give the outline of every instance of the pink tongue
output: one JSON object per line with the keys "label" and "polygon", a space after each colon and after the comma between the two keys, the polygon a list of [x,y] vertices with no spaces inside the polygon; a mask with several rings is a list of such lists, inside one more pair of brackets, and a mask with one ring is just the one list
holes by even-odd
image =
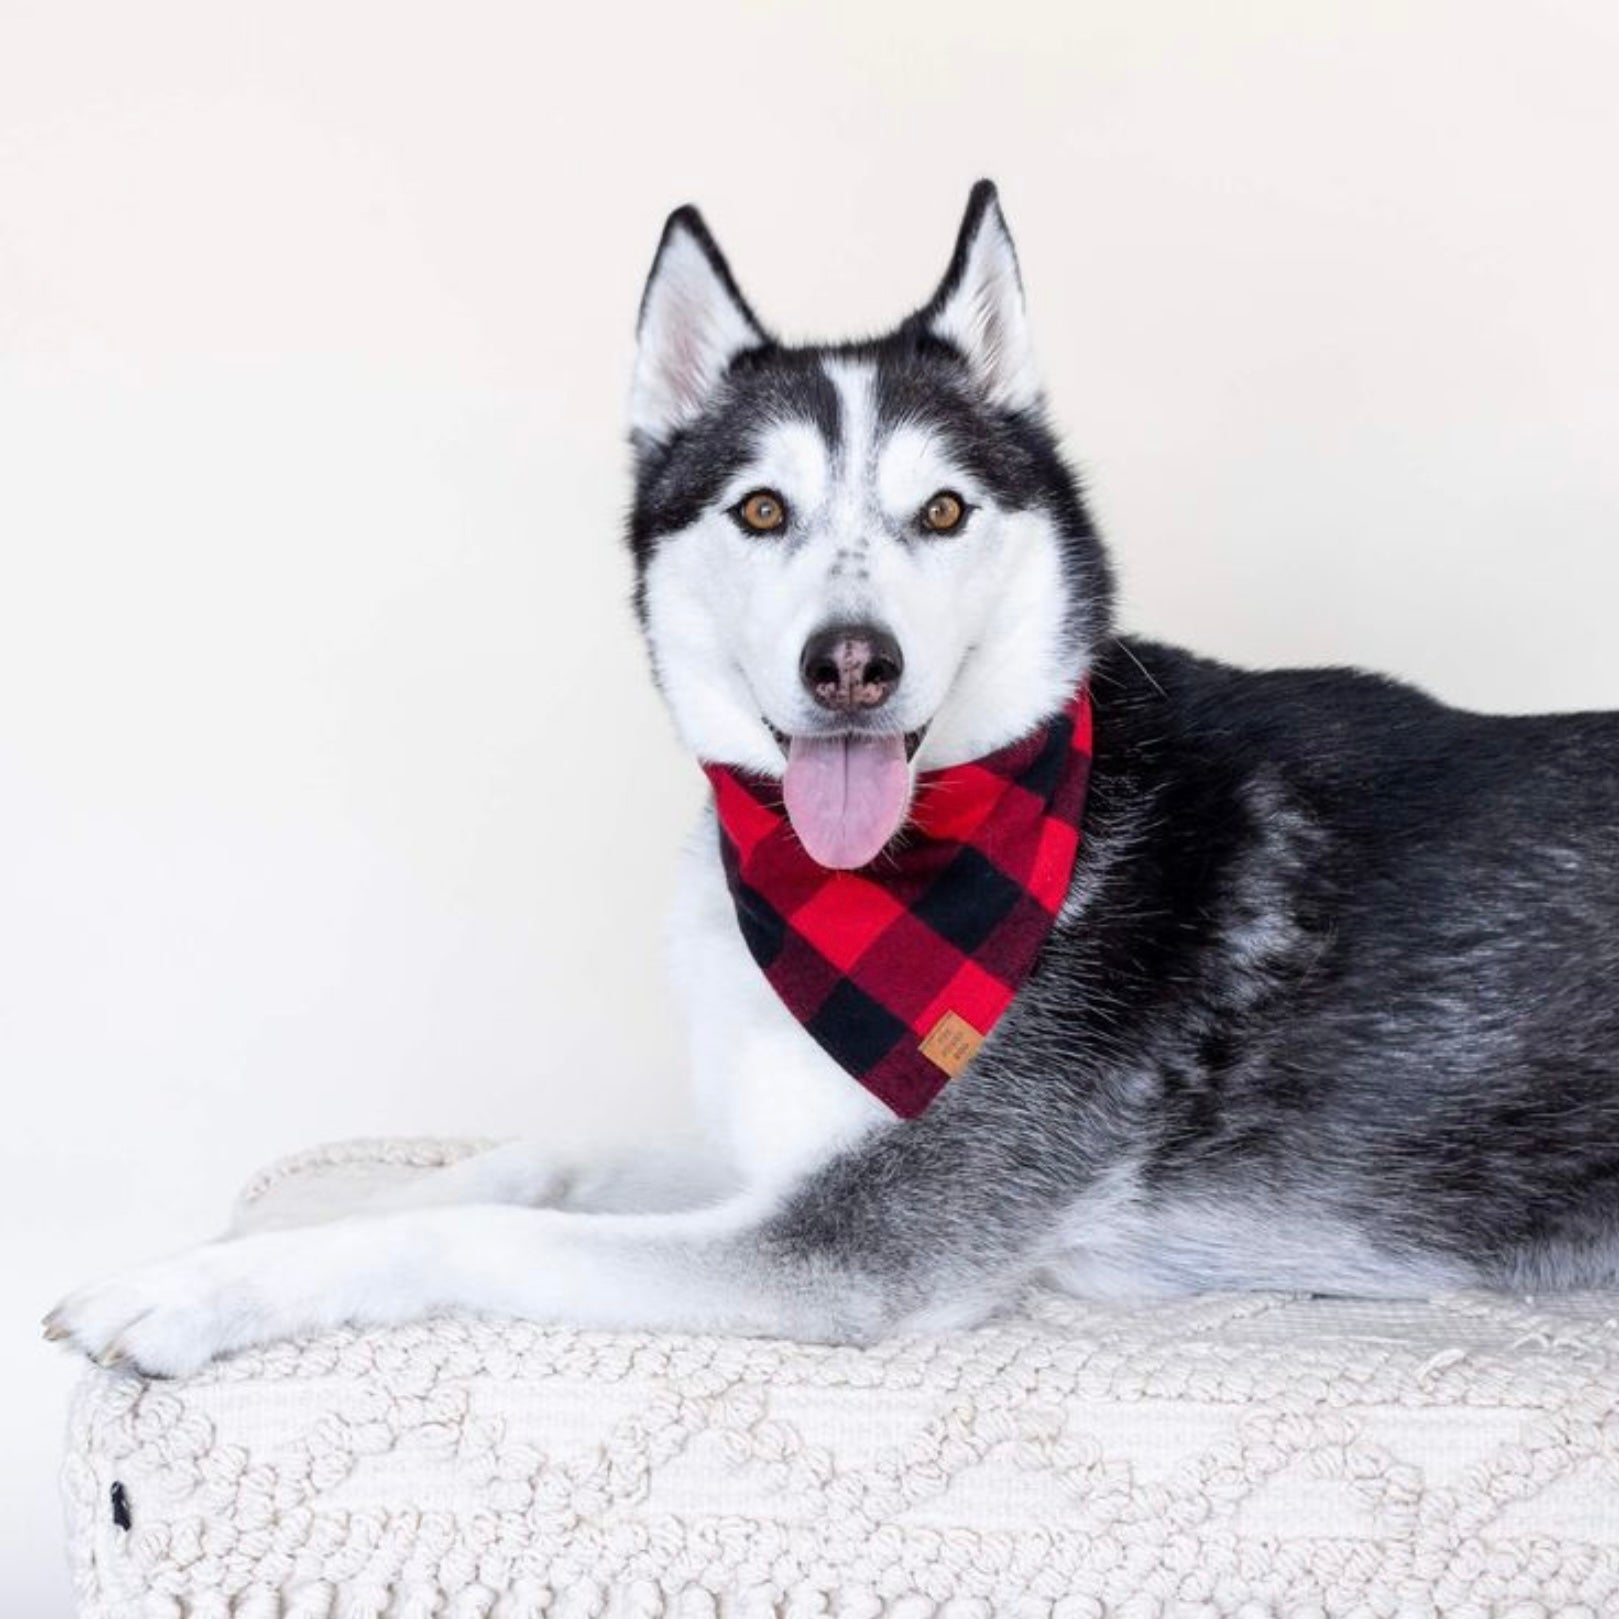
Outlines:
{"label": "pink tongue", "polygon": [[821,865],[842,870],[864,866],[877,856],[899,828],[908,804],[909,773],[902,736],[792,738],[784,780],[784,801],[789,818],[808,854]]}

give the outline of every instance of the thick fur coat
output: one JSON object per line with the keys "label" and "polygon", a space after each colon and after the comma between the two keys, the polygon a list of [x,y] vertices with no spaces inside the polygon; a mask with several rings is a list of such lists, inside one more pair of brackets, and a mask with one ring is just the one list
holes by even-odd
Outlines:
{"label": "thick fur coat", "polygon": [[[741,941],[709,818],[692,840],[674,933],[708,1145],[701,1153],[578,1165],[544,1144],[517,1144],[442,1172],[396,1199],[302,1228],[238,1235],[73,1296],[47,1326],[97,1358],[170,1374],[274,1336],[463,1307],[585,1323],[852,1339],[976,1320],[1035,1277],[1109,1296],[1242,1287],[1399,1296],[1467,1284],[1532,1289],[1619,1282],[1619,716],[1488,717],[1455,711],[1392,681],[1343,670],[1249,673],[1115,633],[1109,563],[1044,412],[1014,252],[992,187],[975,189],[947,275],[929,303],[880,341],[784,347],[757,320],[696,213],[670,218],[643,302],[632,414],[637,609],[674,723],[696,757],[781,776],[807,741],[892,751],[903,736],[911,773],[973,759],[1028,733],[1089,681],[1097,742],[1082,848],[1065,908],[1033,974],[969,1067],[918,1120],[898,1121],[832,1063],[774,997]],[[810,677],[805,651],[831,627],[848,646],[892,648],[839,693]]]}

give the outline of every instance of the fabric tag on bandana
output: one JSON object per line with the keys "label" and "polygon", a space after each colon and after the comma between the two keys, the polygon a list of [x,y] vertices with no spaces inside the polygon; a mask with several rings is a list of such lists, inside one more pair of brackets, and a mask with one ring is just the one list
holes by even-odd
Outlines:
{"label": "fabric tag on bandana", "polygon": [[1069,889],[1079,845],[1092,750],[1091,704],[1083,687],[1060,715],[1028,737],[982,759],[921,774],[907,826],[876,861],[856,872],[823,868],[806,853],[781,807],[781,781],[719,765],[704,766],[714,790],[724,868],[746,945],[777,994],[804,1028],[843,1068],[901,1117],[917,1117],[947,1084],[965,1071],[1033,968]]}
{"label": "fabric tag on bandana", "polygon": [[920,1045],[921,1052],[950,1078],[958,1075],[976,1053],[984,1036],[953,1011],[946,1011]]}

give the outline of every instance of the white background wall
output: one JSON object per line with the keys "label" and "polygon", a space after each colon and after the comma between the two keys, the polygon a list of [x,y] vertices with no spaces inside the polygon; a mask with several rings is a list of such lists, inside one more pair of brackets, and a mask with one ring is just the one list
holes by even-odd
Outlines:
{"label": "white background wall", "polygon": [[763,314],[800,335],[880,326],[923,297],[942,268],[969,181],[997,175],[1020,248],[1055,402],[1119,554],[1130,624],[1250,663],[1351,659],[1403,673],[1480,708],[1619,706],[1619,224],[1619,10],[1594,4],[993,3],[587,6],[0,0],[0,1067],[7,1110],[0,1160],[0,1610],[42,1619],[68,1612],[52,1480],[71,1365],[33,1339],[39,1312],[76,1282],[208,1233],[248,1169],[304,1142],[359,1133],[657,1130],[678,1117],[681,1060],[654,927],[698,777],[667,735],[627,613],[621,413],[636,296],[665,211],[699,199]]}

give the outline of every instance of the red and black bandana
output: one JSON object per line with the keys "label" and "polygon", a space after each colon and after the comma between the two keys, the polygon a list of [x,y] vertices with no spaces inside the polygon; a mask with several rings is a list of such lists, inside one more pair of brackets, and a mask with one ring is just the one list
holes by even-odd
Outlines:
{"label": "red and black bandana", "polygon": [[1083,686],[1063,713],[1034,734],[983,759],[921,774],[907,826],[877,861],[859,871],[828,870],[809,857],[785,816],[780,781],[724,766],[704,766],[714,789],[725,871],[747,947],[788,1009],[833,1059],[902,1118],[916,1117],[969,1061],[1030,972],[1068,892],[1077,853],[1092,750],[1091,703]]}

